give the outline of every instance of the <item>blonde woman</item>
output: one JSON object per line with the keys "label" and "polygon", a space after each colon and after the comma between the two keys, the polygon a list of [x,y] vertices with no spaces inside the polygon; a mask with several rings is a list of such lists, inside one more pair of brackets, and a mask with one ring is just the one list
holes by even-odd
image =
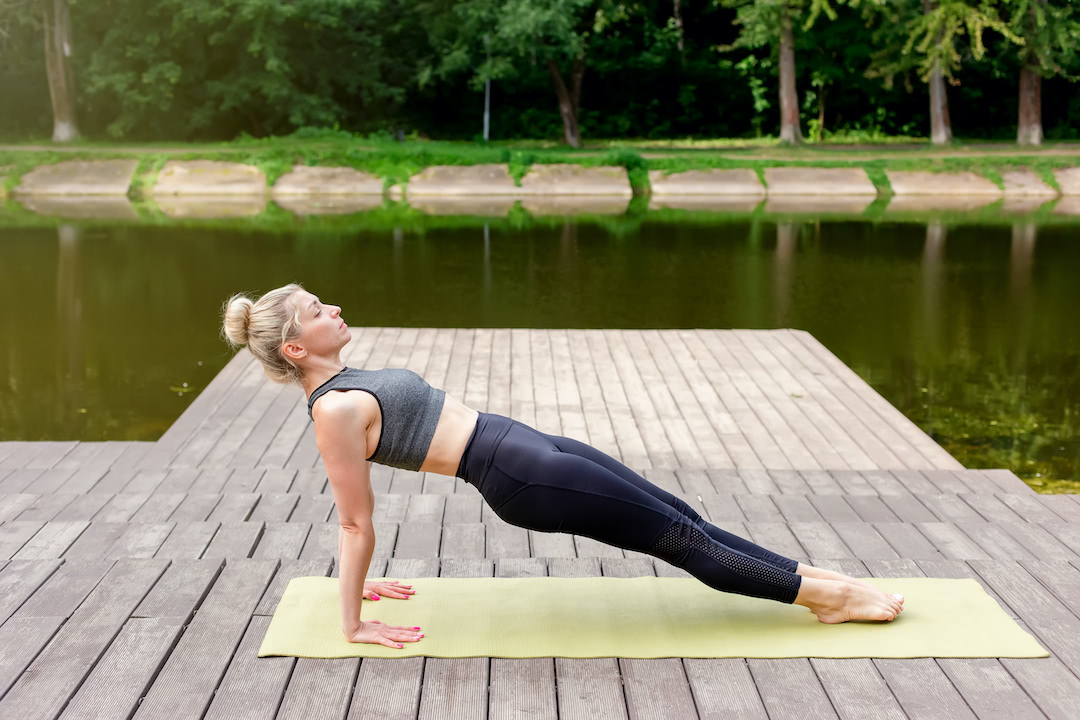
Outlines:
{"label": "blonde woman", "polygon": [[367,369],[346,368],[340,352],[352,338],[339,307],[326,303],[297,284],[289,284],[253,300],[238,294],[225,303],[223,331],[233,345],[247,345],[273,381],[298,384],[304,391],[339,517],[339,582],[342,631],[349,641],[400,648],[423,637],[422,628],[392,626],[361,618],[361,598],[407,598],[416,591],[398,583],[370,583],[365,580],[376,539],[371,519],[375,498],[369,481],[370,463],[459,477],[476,487],[495,513],[508,523],[539,531],[572,533],[654,556],[683,569],[714,589],[805,606],[826,624],[857,620],[891,621],[901,612],[904,600],[850,577],[799,563],[767,550],[708,523],[687,504],[593,447],[569,438],[546,434],[505,416],[475,411],[405,368]]}

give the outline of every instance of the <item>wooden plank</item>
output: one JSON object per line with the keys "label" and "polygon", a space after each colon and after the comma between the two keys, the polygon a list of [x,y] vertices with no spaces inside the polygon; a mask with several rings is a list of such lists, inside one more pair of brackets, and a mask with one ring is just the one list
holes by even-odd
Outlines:
{"label": "wooden plank", "polygon": [[732,495],[748,521],[783,521],[784,517],[774,502],[772,496],[737,494]]}
{"label": "wooden plank", "polygon": [[8,521],[0,525],[0,560],[9,560],[46,524],[42,522],[32,521]]}
{"label": "wooden plank", "polygon": [[60,561],[8,561],[0,572],[0,626],[4,623],[56,572],[61,565]]}
{"label": "wooden plank", "polygon": [[407,559],[419,559],[438,556],[441,528],[440,524],[428,522],[407,522],[400,523],[398,538],[394,551],[393,557]]}
{"label": "wooden plank", "polygon": [[210,514],[207,519],[223,522],[237,522],[247,520],[253,509],[260,500],[261,495],[250,493],[226,493]]}
{"label": "wooden plank", "polygon": [[1012,537],[997,526],[991,523],[980,521],[964,521],[955,523],[960,530],[979,545],[987,554],[996,559],[1033,559],[1033,555]]}
{"label": "wooden plank", "polygon": [[[491,658],[488,716],[489,720],[511,719],[525,717],[554,720],[557,716],[557,703],[555,683],[555,667],[553,658],[511,659]],[[546,564],[541,560],[525,558],[500,561],[496,563],[496,577],[546,577]]]}
{"label": "wooden plank", "polygon": [[830,473],[841,487],[844,495],[864,495],[877,496],[877,491],[860,471],[838,470],[830,470]]}
{"label": "wooden plank", "polygon": [[167,563],[160,560],[122,560],[115,565],[43,650],[0,702],[0,716],[26,719],[53,718],[62,710],[127,620],[132,611],[165,570]]}
{"label": "wooden plank", "polygon": [[139,508],[149,499],[149,493],[117,493],[94,515],[92,519],[99,522],[128,522]]}
{"label": "wooden plank", "polygon": [[[856,557],[860,559],[883,559],[900,557],[897,553],[875,529],[872,524],[861,522],[854,523],[833,523],[832,527],[847,547],[852,549]],[[815,555],[819,557],[825,557],[822,555]]]}
{"label": "wooden plank", "polygon": [[277,558],[298,559],[300,555],[311,528],[310,523],[267,522],[265,528],[252,555],[256,558]]}
{"label": "wooden plank", "polygon": [[850,495],[843,498],[855,510],[863,521],[870,522],[891,522],[900,520],[884,501],[881,496],[873,495]]}
{"label": "wooden plank", "polygon": [[[610,421],[614,441],[611,445],[602,443],[599,438],[593,438],[593,446],[629,465],[645,468],[655,467],[637,421],[626,391],[613,362],[604,331],[600,330],[576,330],[571,335],[580,343],[579,350],[591,369],[590,374],[596,382],[591,396],[602,398],[596,405],[583,399],[587,418],[593,413],[605,412]],[[515,353],[512,369],[515,373],[514,385],[517,384],[517,357]],[[590,434],[597,427],[604,428],[596,419],[590,424]],[[585,387],[583,378],[583,393]]]}
{"label": "wooden plank", "polygon": [[203,554],[203,558],[249,558],[258,543],[263,531],[264,523],[256,522],[229,521],[223,522]]}
{"label": "wooden plank", "polygon": [[[483,717],[488,707],[489,657],[469,658],[426,658],[417,718],[421,720],[433,718],[472,718]],[[443,560],[440,575],[444,577],[490,577],[494,571],[491,561],[475,558],[465,559]]]}
{"label": "wooden plank", "polygon": [[792,531],[811,558],[849,558],[854,556],[836,532],[828,523],[788,523]]}
{"label": "wooden plank", "polygon": [[[601,386],[585,335],[582,331],[573,329],[554,330],[552,345],[558,379],[557,386],[560,390],[565,385],[573,388],[572,395],[568,393],[567,405],[575,416],[564,421],[570,428],[574,428],[588,444],[613,457],[621,456],[613,419],[608,414]],[[493,347],[493,363],[491,381],[492,401],[503,401],[502,390],[509,368],[508,342],[505,349],[498,342],[500,336],[496,334],[496,343]],[[499,364],[506,361],[505,367]]]}
{"label": "wooden plank", "polygon": [[296,507],[296,503],[300,500],[300,495],[278,492],[265,492],[259,494],[259,501],[247,519],[252,520],[261,520],[267,522],[284,522],[292,514]]}
{"label": "wooden plank", "polygon": [[996,523],[1010,523],[1025,522],[1022,518],[994,495],[990,493],[958,493],[958,497],[966,503],[987,520]]}
{"label": "wooden plank", "polygon": [[133,713],[182,631],[183,620],[176,618],[132,618],[126,622],[115,639],[86,678],[60,716],[64,720],[97,720],[108,717],[127,718]]}
{"label": "wooden plank", "polygon": [[88,520],[94,517],[112,499],[112,495],[107,492],[91,492],[79,495],[64,507],[64,510],[56,514],[55,520]]}
{"label": "wooden plank", "polygon": [[[1070,720],[1080,715],[1080,681],[1057,657],[1028,659],[1000,659],[1001,664],[1047,716],[1060,720]],[[1017,615],[1001,597],[964,562],[952,560],[919,561],[924,572],[931,577],[954,578],[971,578],[980,582],[986,590],[1025,631],[1034,634],[1026,622]],[[1012,706],[1012,699],[1001,706],[1007,709]],[[951,661],[939,660],[943,667]]]}
{"label": "wooden plank", "polygon": [[127,523],[94,522],[89,525],[63,553],[64,559],[72,559],[95,560],[105,559],[109,552],[120,538],[128,529]]}
{"label": "wooden plank", "polygon": [[[835,373],[853,392],[884,426],[877,436],[882,437],[886,430],[897,437],[896,444],[890,443],[890,448],[895,451],[905,445],[911,449],[911,453],[924,457],[929,464],[921,467],[949,469],[963,469],[962,465],[939,446],[924,432],[888,402],[809,333],[799,330],[787,331],[805,345],[816,358]],[[913,456],[905,453],[901,460],[905,461]],[[868,413],[864,418],[864,422],[872,416]],[[905,462],[901,466],[911,467]]]}
{"label": "wooden plank", "polygon": [[127,529],[110,549],[106,555],[106,559],[133,558],[149,558],[154,557],[172,531],[176,523],[167,522],[165,523],[130,523]]}
{"label": "wooden plank", "polygon": [[732,330],[725,333],[728,340],[726,347],[772,407],[788,424],[816,461],[813,465],[797,465],[808,469],[827,468],[849,468],[851,460],[862,466],[874,466],[871,460],[818,403],[816,398],[778,362],[769,351],[768,346],[776,343],[762,342],[761,334],[752,331]]}
{"label": "wooden plank", "polygon": [[[424,657],[385,659],[366,658],[362,661],[351,700],[349,718],[369,716],[375,711],[379,717],[389,720],[412,720],[418,716],[425,661]],[[422,560],[390,560],[386,575],[390,578],[396,577],[411,578],[434,577],[438,575],[439,559],[429,558]],[[415,590],[422,592],[422,588]]]}
{"label": "wooden plank", "polygon": [[[860,450],[858,454],[852,453],[845,447],[844,451],[849,459],[849,466],[857,468],[877,468],[899,467],[896,456],[868,427],[859,416],[843,400],[847,395],[846,391],[828,371],[811,368],[814,362],[789,332],[755,332],[768,340],[763,343],[783,367],[806,388],[806,394],[818,402],[829,419],[847,434]],[[840,394],[832,391],[840,386]]]}
{"label": "wooden plank", "polygon": [[44,618],[14,618],[0,626],[0,647],[4,647],[4,652],[0,653],[0,698],[4,695],[53,637],[64,621],[62,617],[46,617]]}
{"label": "wooden plank", "polygon": [[[622,673],[627,705],[630,717],[644,718],[665,716],[680,717],[692,717],[696,711],[688,679],[680,659],[643,659],[621,658],[617,660]],[[654,575],[652,563],[639,559],[605,559],[601,560],[604,577],[634,577]]]}
{"label": "wooden plank", "polygon": [[32,493],[5,493],[0,496],[0,522],[3,522],[14,519],[24,510],[32,505],[38,496]]}
{"label": "wooden plank", "polygon": [[[923,534],[944,557],[952,559],[967,559],[987,558],[991,556],[964,533],[954,525],[943,523],[917,523],[917,527]],[[925,556],[905,555],[905,557],[920,558]]]}
{"label": "wooden plank", "polygon": [[279,494],[288,493],[297,473],[295,469],[278,469],[270,468],[265,470],[259,482],[254,491],[262,494],[264,498],[269,494]]}
{"label": "wooden plank", "polygon": [[186,622],[203,601],[224,566],[222,560],[173,560],[162,578],[158,581],[132,614],[133,618],[178,618]]}
{"label": "wooden plank", "polygon": [[164,522],[169,520],[186,497],[184,493],[166,493],[162,494],[154,493],[131,517],[131,522]]}
{"label": "wooden plank", "polygon": [[[874,663],[908,717],[945,720],[976,719],[965,699],[952,683],[934,658],[914,658],[910,659],[873,659]],[[919,576],[923,573],[914,562],[909,560],[880,561],[868,560],[866,566],[875,577],[906,577]]]}
{"label": "wooden plank", "polygon": [[875,528],[879,533],[901,557],[914,559],[935,558],[941,558],[942,554],[937,548],[924,534],[920,532],[917,526],[909,523],[887,522],[874,523]]}
{"label": "wooden plank", "polygon": [[938,519],[916,496],[908,494],[898,495],[884,495],[880,497],[882,501],[897,517],[900,521],[908,523],[925,522],[932,522]]}
{"label": "wooden plank", "polygon": [[811,495],[806,498],[821,515],[826,522],[855,522],[861,520],[860,516],[846,500],[846,496],[838,494],[829,494],[827,495]]}
{"label": "wooden plank", "polygon": [[202,557],[221,524],[217,522],[200,522],[182,521],[176,523],[172,531],[158,549],[156,553],[157,557],[173,559],[196,559]]}
{"label": "wooden plank", "polygon": [[984,469],[979,471],[984,476],[998,487],[1003,492],[1018,494],[1025,494],[1036,495],[1035,490],[1012,472],[1011,470],[1003,469]]}
{"label": "wooden plank", "polygon": [[14,518],[23,521],[35,521],[48,522],[56,518],[59,513],[78,496],[66,493],[53,493],[45,495],[38,495],[35,500]]}
{"label": "wooden plank", "polygon": [[781,513],[784,519],[789,522],[823,522],[824,519],[807,499],[806,495],[781,495],[771,498]]}
{"label": "wooden plank", "polygon": [[827,470],[809,470],[807,471],[799,471],[800,475],[807,484],[811,492],[817,495],[823,495],[842,494],[843,490],[833,476]]}
{"label": "wooden plank", "polygon": [[296,577],[317,576],[329,576],[333,563],[325,558],[310,560],[282,560],[271,582],[263,594],[253,613],[255,615],[272,616],[290,580]]}
{"label": "wooden plank", "polygon": [[[340,525],[336,523],[314,523],[308,535],[300,555],[301,559],[332,558],[336,558],[340,529]],[[380,547],[379,541],[372,558],[385,558],[387,554],[385,548]],[[381,538],[386,538],[385,534],[379,532],[380,528],[376,525],[376,533]]]}
{"label": "wooden plank", "polygon": [[36,494],[30,488],[35,480],[44,472],[42,470],[16,469],[0,479],[0,493],[4,493],[9,494],[26,492]]}
{"label": "wooden plank", "polygon": [[[54,572],[27,598],[19,604],[17,610],[10,616],[23,618],[32,617],[70,617],[112,567],[114,563],[110,561],[67,561]],[[51,561],[45,567],[51,567]],[[13,562],[8,568],[15,566]]]}
{"label": "wooden plank", "polygon": [[333,504],[333,496],[321,494],[317,495],[301,495],[295,508],[289,518],[289,522],[301,522],[324,523],[330,515]]}
{"label": "wooden plank", "polygon": [[188,494],[169,518],[171,520],[180,522],[185,521],[206,521],[213,509],[221,501],[221,494],[198,493],[196,494]]}
{"label": "wooden plank", "polygon": [[704,461],[704,465],[693,465],[689,467],[707,467],[720,469],[736,467],[734,460],[727,451],[717,429],[713,426],[709,415],[680,371],[679,367],[662,335],[669,334],[656,330],[631,330],[624,333],[625,340],[635,353],[635,359],[641,369],[643,378],[648,386],[656,384],[664,387],[669,391],[660,396],[672,403],[672,412],[676,412],[695,441]]}
{"label": "wooden plank", "polygon": [[[577,658],[555,658],[558,713],[559,719],[588,720],[622,720],[628,717],[620,667],[616,658],[581,659]],[[595,577],[601,574],[600,560],[593,558],[582,559],[566,558],[552,560],[548,563],[549,575],[557,577]]]}
{"label": "wooden plank", "polygon": [[274,717],[282,700],[284,689],[289,680],[297,659],[292,657],[278,657],[258,658],[257,654],[271,618],[257,615],[252,617],[233,659],[215,693],[205,720],[251,720]]}
{"label": "wooden plank", "polygon": [[255,560],[238,560],[229,562],[213,586],[140,705],[134,718],[201,718],[209,705],[216,687],[233,656],[254,609],[277,567],[277,561]]}
{"label": "wooden plank", "polygon": [[71,522],[50,522],[45,524],[43,528],[24,544],[20,550],[11,557],[15,560],[40,560],[58,558],[70,547],[75,540],[90,524],[86,521],[75,521]]}
{"label": "wooden plank", "polygon": [[[1050,522],[1059,522],[1063,519],[1070,520],[1070,518],[1061,516],[1054,512],[1052,508],[1042,503],[1039,496],[1004,493],[996,493],[997,499],[1009,508],[1024,521],[1037,523]],[[1080,521],[1080,511],[1072,521]]]}

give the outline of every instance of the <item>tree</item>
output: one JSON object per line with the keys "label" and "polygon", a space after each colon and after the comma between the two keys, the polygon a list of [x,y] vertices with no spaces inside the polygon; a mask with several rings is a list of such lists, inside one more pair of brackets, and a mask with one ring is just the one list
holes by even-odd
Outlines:
{"label": "tree", "polygon": [[[968,50],[975,60],[981,59],[985,52],[982,35],[986,29],[995,30],[1012,42],[1023,43],[998,16],[996,4],[1001,0],[850,0],[846,1],[854,7],[862,5],[868,16],[875,15],[881,22],[878,34],[882,47],[867,75],[884,77],[888,86],[894,74],[915,68],[929,88],[932,144],[949,144],[952,139],[945,82],[958,83],[954,74],[964,61],[960,50]],[[970,44],[965,48],[959,45],[958,39],[966,34]]]}
{"label": "tree", "polygon": [[70,142],[79,136],[76,118],[76,90],[71,60],[73,49],[70,16],[67,0],[0,0],[0,38],[6,38],[11,24],[40,22],[43,31],[47,79],[53,113],[53,128],[52,141],[57,142]]}
{"label": "tree", "polygon": [[1022,145],[1040,145],[1043,139],[1041,90],[1043,77],[1058,75],[1074,79],[1063,66],[1074,57],[1080,42],[1080,15],[1068,0],[1008,0],[1010,15],[1008,27],[1025,42],[1019,49],[1018,54],[1021,65],[1019,76],[1019,110],[1017,142]]}
{"label": "tree", "polygon": [[806,15],[806,19],[802,27],[804,31],[809,29],[821,13],[825,13],[831,20],[837,16],[829,0],[720,0],[724,6],[737,8],[735,23],[742,27],[739,38],[733,44],[717,46],[718,50],[725,51],[737,48],[756,48],[768,45],[774,47],[779,55],[780,140],[785,143],[796,144],[803,141],[800,121],[798,96],[795,79],[795,68],[793,19]]}
{"label": "tree", "polygon": [[478,88],[487,79],[510,79],[517,74],[515,63],[527,60],[533,64],[542,63],[548,70],[559,108],[566,143],[575,149],[582,146],[579,120],[581,92],[590,48],[595,39],[630,15],[630,6],[609,0],[470,0],[454,3],[436,0],[425,5],[423,10],[436,11],[429,23],[433,35],[432,44],[438,55],[421,74],[421,85],[436,76],[443,77],[468,69],[472,70],[471,84]]}

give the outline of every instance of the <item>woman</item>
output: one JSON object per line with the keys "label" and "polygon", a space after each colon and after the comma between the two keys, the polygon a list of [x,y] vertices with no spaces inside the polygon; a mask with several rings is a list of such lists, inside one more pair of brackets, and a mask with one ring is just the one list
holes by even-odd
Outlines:
{"label": "woman", "polygon": [[342,631],[351,642],[380,644],[399,648],[424,636],[420,627],[394,627],[360,618],[361,598],[378,599],[379,594],[406,599],[414,592],[409,585],[364,582],[375,542],[372,519],[374,498],[369,479],[370,462],[461,478],[475,486],[497,514],[508,523],[539,531],[572,533],[662,558],[716,589],[806,606],[825,624],[858,619],[891,622],[902,609],[904,600],[853,578],[800,563],[771,552],[708,523],[688,505],[597,449],[570,438],[545,434],[507,417],[475,411],[428,384],[417,374],[405,369],[362,370],[344,367],[339,354],[352,337],[338,307],[327,304],[295,283],[266,293],[256,301],[237,294],[224,307],[224,334],[233,345],[247,345],[272,380],[302,386],[339,515],[339,579]]}

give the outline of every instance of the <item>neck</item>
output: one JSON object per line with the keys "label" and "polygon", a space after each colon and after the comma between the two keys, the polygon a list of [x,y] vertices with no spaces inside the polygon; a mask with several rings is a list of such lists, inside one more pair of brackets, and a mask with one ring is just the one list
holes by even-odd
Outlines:
{"label": "neck", "polygon": [[312,366],[305,368],[302,384],[306,397],[310,397],[311,393],[317,388],[331,378],[343,370],[345,366],[338,357],[321,360]]}

